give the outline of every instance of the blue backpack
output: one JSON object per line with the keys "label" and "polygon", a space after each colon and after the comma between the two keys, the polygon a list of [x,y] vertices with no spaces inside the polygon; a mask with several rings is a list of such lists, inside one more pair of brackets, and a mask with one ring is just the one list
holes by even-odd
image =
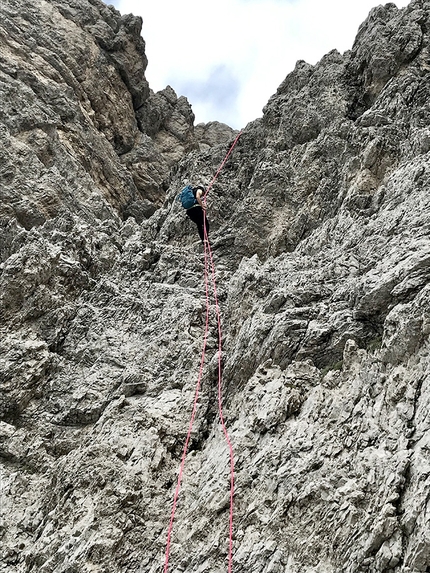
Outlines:
{"label": "blue backpack", "polygon": [[189,209],[194,206],[197,202],[197,201],[193,192],[193,188],[189,185],[187,185],[181,192],[178,196],[178,201],[180,201],[182,205],[183,208],[188,209]]}

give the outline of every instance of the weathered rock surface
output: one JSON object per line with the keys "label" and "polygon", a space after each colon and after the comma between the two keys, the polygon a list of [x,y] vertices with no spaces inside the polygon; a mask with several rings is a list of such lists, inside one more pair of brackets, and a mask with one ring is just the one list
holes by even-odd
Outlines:
{"label": "weathered rock surface", "polygon": [[[224,413],[236,455],[234,572],[261,573],[425,573],[430,571],[430,285],[430,1],[414,0],[403,11],[390,4],[373,9],[349,52],[327,54],[316,67],[300,61],[265,107],[263,117],[249,124],[209,195],[209,212],[224,335]],[[1,571],[12,573],[151,573],[161,570],[173,491],[197,381],[205,315],[202,250],[195,230],[175,201],[178,190],[188,181],[210,182],[236,133],[220,123],[196,126],[188,102],[168,88],[154,95],[144,77],[146,62],[139,21],[95,0],[3,1],[0,6],[1,147],[0,152],[0,371]],[[215,315],[212,311],[207,364],[176,517],[170,564],[172,572],[226,571],[228,527],[228,453],[217,416]]]}
{"label": "weathered rock surface", "polygon": [[171,167],[188,152],[199,147],[193,126],[194,116],[186,98],[177,96],[170,87],[155,95],[150,89],[144,75],[147,63],[141,31],[141,19],[130,15],[122,16],[111,6],[88,0],[53,0],[30,3],[19,0],[8,0],[1,5],[1,28],[0,79],[2,92],[1,115],[2,188],[0,192],[0,215],[14,218],[27,229],[39,225],[70,207],[82,216],[104,218],[112,207],[121,218],[132,214],[139,221],[151,215],[163,202]]}

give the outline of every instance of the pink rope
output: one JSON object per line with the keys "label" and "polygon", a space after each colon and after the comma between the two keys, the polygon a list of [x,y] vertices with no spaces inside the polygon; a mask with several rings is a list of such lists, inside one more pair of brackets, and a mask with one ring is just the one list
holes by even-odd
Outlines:
{"label": "pink rope", "polygon": [[203,201],[205,199],[217,178],[233,150],[237,143],[242,133],[242,132],[243,131],[239,132],[221,164],[217,171],[215,175],[209,184],[207,189],[203,197]]}
{"label": "pink rope", "polygon": [[[168,571],[172,533],[178,498],[182,480],[184,467],[196,413],[198,400],[205,361],[207,341],[209,329],[209,313],[210,309],[209,292],[209,262],[210,266],[217,320],[218,338],[218,407],[220,420],[225,438],[229,449],[230,461],[230,496],[229,529],[228,573],[232,573],[233,537],[234,478],[234,451],[223,416],[222,399],[222,339],[221,318],[216,285],[214,260],[207,233],[206,224],[206,218],[204,213],[204,254],[205,268],[204,272],[206,304],[206,320],[204,338],[199,371],[191,416],[186,439],[183,450],[174,496],[168,529],[165,556],[164,573]],[[234,148],[242,132],[240,132],[237,136],[208,187],[203,197],[204,200]]]}
{"label": "pink rope", "polygon": [[230,459],[230,498],[229,521],[229,540],[228,563],[228,573],[232,573],[233,536],[233,520],[234,498],[234,452],[230,437],[224,420],[222,402],[222,339],[221,318],[218,300],[215,276],[215,270],[212,251],[207,237],[206,226],[204,223],[205,237],[211,265],[213,291],[217,318],[218,334],[218,407],[220,420],[225,438],[228,446]]}
{"label": "pink rope", "polygon": [[198,377],[191,416],[187,435],[183,450],[182,456],[172,507],[171,515],[168,530],[165,556],[164,573],[167,573],[168,569],[170,552],[171,538],[179,493],[181,485],[186,457],[188,449],[197,408],[197,405],[203,372],[204,363],[205,363],[206,348],[209,329],[209,311],[210,307],[209,300],[209,285],[207,269],[208,265],[206,249],[205,252],[205,283],[206,305],[206,320],[204,337]]}

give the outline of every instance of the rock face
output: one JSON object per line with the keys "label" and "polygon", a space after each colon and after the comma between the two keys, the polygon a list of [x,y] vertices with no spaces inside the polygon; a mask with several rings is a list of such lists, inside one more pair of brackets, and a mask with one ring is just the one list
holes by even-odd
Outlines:
{"label": "rock face", "polygon": [[[403,11],[390,4],[373,9],[348,53],[329,53],[314,67],[300,61],[265,107],[263,117],[249,124],[209,194],[209,213],[224,336],[223,411],[235,452],[236,474],[233,570],[238,573],[425,573],[430,571],[430,238],[430,1],[414,0]],[[155,95],[145,81],[146,60],[139,19],[121,14],[97,0],[3,0],[0,6],[0,198],[0,371],[1,571],[9,573],[153,573],[162,569],[171,504],[196,385],[205,319],[204,261],[197,233],[174,199],[185,182],[210,182],[234,137],[234,130],[217,123],[194,127],[191,107],[169,87]],[[216,380],[217,348],[215,317],[212,307],[207,363],[173,531],[170,570],[188,572],[225,571],[228,542],[228,453],[217,414]]]}

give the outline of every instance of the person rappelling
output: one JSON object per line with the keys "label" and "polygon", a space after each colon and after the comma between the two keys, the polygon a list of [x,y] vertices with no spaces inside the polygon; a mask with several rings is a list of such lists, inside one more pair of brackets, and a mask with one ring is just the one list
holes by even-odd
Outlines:
{"label": "person rappelling", "polygon": [[204,188],[199,185],[193,188],[191,185],[187,185],[181,192],[178,197],[178,199],[186,210],[187,216],[196,224],[199,235],[203,243],[205,239],[205,227],[206,229],[206,236],[209,237],[209,222],[206,215],[206,204],[204,198]]}
{"label": "person rappelling", "polygon": [[179,469],[176,488],[174,493],[171,514],[167,534],[164,568],[164,573],[168,573],[171,542],[175,515],[183,474],[186,457],[190,443],[197,406],[205,359],[206,343],[209,331],[209,312],[210,308],[209,293],[209,276],[211,276],[213,287],[213,293],[217,317],[218,345],[218,398],[219,416],[224,435],[229,449],[230,465],[230,482],[228,566],[228,573],[232,573],[233,551],[233,516],[234,494],[235,489],[234,456],[233,446],[225,423],[222,408],[222,344],[221,315],[218,300],[216,284],[216,275],[211,246],[209,240],[205,241],[208,237],[209,229],[209,223],[206,216],[206,209],[205,198],[235,146],[242,132],[240,132],[230,147],[221,165],[206,190],[200,184],[194,188],[188,184],[177,197],[186,211],[188,216],[196,225],[205,250],[206,318],[207,316],[202,354],[194,402]]}

